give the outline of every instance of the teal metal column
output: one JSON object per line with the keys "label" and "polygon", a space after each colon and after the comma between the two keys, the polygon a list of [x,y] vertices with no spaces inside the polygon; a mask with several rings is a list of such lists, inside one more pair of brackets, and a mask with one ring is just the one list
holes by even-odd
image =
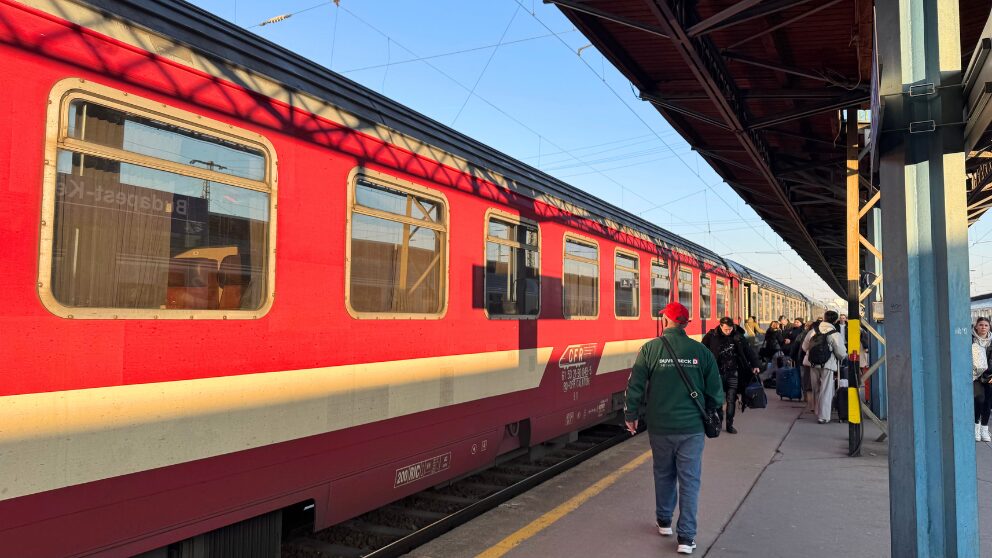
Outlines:
{"label": "teal metal column", "polygon": [[957,0],[877,0],[876,25],[882,111],[878,142],[882,204],[883,261],[890,433],[890,503],[892,555],[902,558],[978,558],[979,552],[975,449],[970,371],[969,282],[962,113],[960,31]]}
{"label": "teal metal column", "polygon": [[[888,415],[886,368],[884,362],[875,373],[871,381],[871,408],[880,419],[886,420]],[[875,247],[884,252],[881,236],[881,210],[874,208],[868,212],[868,239]],[[870,253],[866,256],[866,268],[872,273],[871,280],[883,273],[882,263]],[[871,349],[869,362],[876,363],[884,353],[884,347],[878,340],[871,338],[869,345]],[[866,314],[871,317],[873,304],[877,301],[885,300],[881,284],[878,290],[872,293],[866,301]],[[869,318],[869,323],[881,336],[885,336],[884,324]]]}

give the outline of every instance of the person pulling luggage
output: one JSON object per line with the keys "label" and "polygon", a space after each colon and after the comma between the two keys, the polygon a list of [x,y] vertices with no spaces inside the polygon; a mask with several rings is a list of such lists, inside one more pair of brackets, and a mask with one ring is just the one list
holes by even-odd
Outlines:
{"label": "person pulling luggage", "polygon": [[718,364],[723,389],[726,395],[725,430],[728,434],[737,434],[734,422],[737,397],[760,371],[758,360],[751,347],[730,317],[722,317],[718,326],[706,333],[702,342],[713,354]]}
{"label": "person pulling luggage", "polygon": [[834,375],[839,371],[841,363],[847,356],[845,346],[835,325],[838,320],[838,313],[834,311],[827,311],[824,315],[824,320],[811,330],[803,342],[802,349],[806,354],[803,364],[810,367],[810,375],[813,392],[816,399],[816,408],[819,424],[829,423],[831,417],[832,403],[834,395]]}

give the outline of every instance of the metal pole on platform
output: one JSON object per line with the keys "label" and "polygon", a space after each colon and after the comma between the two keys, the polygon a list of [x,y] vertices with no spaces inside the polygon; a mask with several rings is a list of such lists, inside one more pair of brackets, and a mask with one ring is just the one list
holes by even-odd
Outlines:
{"label": "metal pole on platform", "polygon": [[880,186],[883,198],[882,233],[886,256],[883,261],[889,403],[891,555],[903,558],[978,558],[979,552],[975,449],[972,423],[973,403],[970,376],[969,282],[962,112],[960,30],[957,0],[877,0],[876,21],[882,112],[879,134]]}
{"label": "metal pole on platform", "polygon": [[860,237],[860,204],[858,126],[858,112],[856,108],[849,108],[846,112],[847,151],[846,195],[847,209],[846,260],[848,313],[847,336],[846,345],[849,357],[847,370],[848,388],[842,396],[847,396],[847,402],[849,433],[849,456],[860,456],[862,432],[860,398],[860,372],[858,367],[860,348]]}

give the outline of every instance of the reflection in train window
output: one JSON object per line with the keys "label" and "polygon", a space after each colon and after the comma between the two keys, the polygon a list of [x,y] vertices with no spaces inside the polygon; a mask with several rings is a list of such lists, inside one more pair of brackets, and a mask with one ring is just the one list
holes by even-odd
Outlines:
{"label": "reflection in train window", "polygon": [[712,309],[711,306],[711,280],[709,275],[703,273],[701,274],[700,291],[700,318],[705,319],[711,318]]}
{"label": "reflection in train window", "polygon": [[520,222],[508,217],[493,217],[487,219],[486,264],[484,286],[486,310],[490,317],[499,316],[516,317],[537,316],[540,308],[540,287],[538,229],[535,225]]}
{"label": "reflection in train window", "polygon": [[678,279],[679,302],[688,309],[689,316],[693,316],[693,274],[691,269],[679,268]]}
{"label": "reflection in train window", "polygon": [[580,240],[573,237],[565,237],[563,276],[563,311],[566,318],[582,317],[598,317],[599,275],[598,247],[594,242]]}
{"label": "reflection in train window", "polygon": [[716,278],[716,311],[717,317],[730,316],[730,311],[727,305],[726,282],[721,278]]}
{"label": "reflection in train window", "polygon": [[658,315],[670,301],[670,292],[671,284],[669,267],[667,261],[661,260],[656,260],[651,263],[651,285],[652,317],[657,317]]}
{"label": "reflection in train window", "polygon": [[69,104],[56,158],[50,287],[53,298],[64,307],[139,310],[257,310],[267,302],[270,194],[266,178],[266,157],[261,150],[121,110],[78,99]]}
{"label": "reflection in train window", "polygon": [[355,183],[351,219],[349,286],[348,304],[353,312],[401,315],[415,314],[440,314],[443,308],[445,281],[445,251],[446,233],[443,201],[393,185],[380,184],[360,176]]}
{"label": "reflection in train window", "polygon": [[639,317],[638,295],[639,291],[639,267],[637,255],[630,253],[618,252],[615,255],[615,317]]}

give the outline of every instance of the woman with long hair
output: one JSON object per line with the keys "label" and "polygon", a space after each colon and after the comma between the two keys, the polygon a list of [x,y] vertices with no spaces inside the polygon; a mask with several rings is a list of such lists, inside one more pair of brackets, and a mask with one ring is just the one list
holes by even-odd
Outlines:
{"label": "woman with long hair", "polygon": [[766,332],[763,345],[759,352],[760,356],[770,361],[782,350],[783,338],[783,332],[781,328],[781,324],[777,321],[772,320]]}
{"label": "woman with long hair", "polygon": [[990,320],[984,317],[979,317],[973,328],[973,342],[972,347],[975,426],[975,440],[988,442],[992,441],[988,426],[992,404],[992,370],[989,370],[992,357],[992,333],[990,333]]}

